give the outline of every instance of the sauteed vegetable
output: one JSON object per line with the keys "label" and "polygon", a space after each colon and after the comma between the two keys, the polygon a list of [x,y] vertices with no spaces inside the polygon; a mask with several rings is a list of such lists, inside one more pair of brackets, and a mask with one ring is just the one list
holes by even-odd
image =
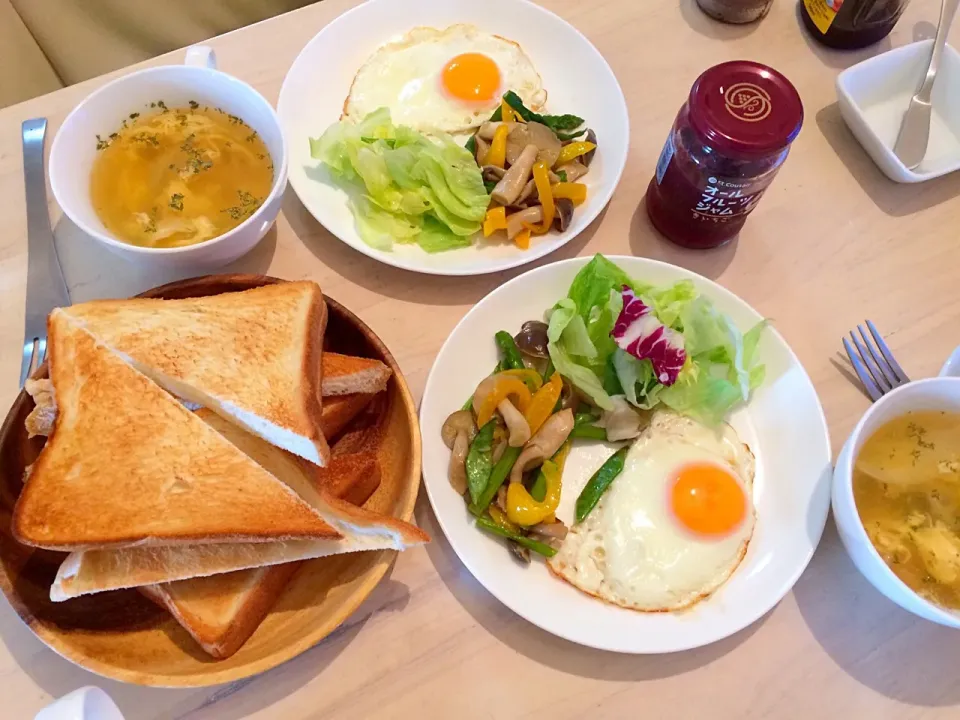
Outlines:
{"label": "sauteed vegetable", "polygon": [[501,104],[488,122],[484,123],[466,145],[482,169],[484,184],[490,195],[490,205],[483,222],[483,235],[488,238],[501,231],[520,248],[529,248],[531,235],[545,234],[552,229],[563,231],[569,226],[575,207],[583,203],[587,195],[587,186],[579,181],[587,173],[597,148],[597,137],[591,129],[581,129],[583,119],[573,115],[541,115],[527,109],[517,94],[510,91],[503,96]]}

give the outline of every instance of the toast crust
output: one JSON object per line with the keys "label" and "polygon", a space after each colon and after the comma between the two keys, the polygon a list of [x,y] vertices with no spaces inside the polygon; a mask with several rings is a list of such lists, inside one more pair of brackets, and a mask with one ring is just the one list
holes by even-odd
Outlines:
{"label": "toast crust", "polygon": [[331,352],[324,352],[321,361],[321,390],[324,397],[338,396],[357,393],[377,393],[385,390],[392,372],[388,366],[378,360],[344,355]]}

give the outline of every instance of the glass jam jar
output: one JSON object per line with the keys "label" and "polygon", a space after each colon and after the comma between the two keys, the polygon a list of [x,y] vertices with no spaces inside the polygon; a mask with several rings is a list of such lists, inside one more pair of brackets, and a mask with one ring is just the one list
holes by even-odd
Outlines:
{"label": "glass jam jar", "polygon": [[719,21],[732,24],[744,24],[756,21],[766,16],[772,5],[773,0],[696,0],[699,6],[704,13]]}
{"label": "glass jam jar", "polygon": [[803,109],[798,92],[784,76],[769,67],[750,61],[733,61],[714,66],[703,73],[692,86],[688,100],[681,108],[665,144],[646,195],[646,207],[653,225],[667,238],[680,245],[692,248],[713,248],[726,243],[738,233],[778,171],[802,125]]}

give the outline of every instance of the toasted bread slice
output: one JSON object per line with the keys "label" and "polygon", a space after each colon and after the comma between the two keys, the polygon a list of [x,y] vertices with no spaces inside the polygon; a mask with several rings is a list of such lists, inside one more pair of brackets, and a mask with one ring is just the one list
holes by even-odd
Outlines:
{"label": "toasted bread slice", "polygon": [[339,434],[337,441],[332,449],[332,457],[355,454],[372,451],[381,445],[383,438],[383,427],[380,419],[389,400],[384,394],[377,394],[372,400],[368,406],[354,417],[343,429]]}
{"label": "toasted bread slice", "polygon": [[180,543],[263,541],[299,538],[338,538],[338,533],[297,490],[314,492],[312,484],[287,471],[282,482],[175,399],[101,343],[64,312],[55,309],[47,322],[52,384],[60,407],[55,426],[15,506],[12,521],[13,536],[24,544],[58,550]]}
{"label": "toasted bread slice", "polygon": [[[293,562],[216,575],[141,587],[141,592],[169,611],[177,621],[211,656],[221,659],[228,657],[237,651],[261,623],[302,563]],[[380,475],[376,457],[368,453],[361,456],[343,456],[332,461],[328,468],[317,469],[317,482],[335,496],[361,506],[379,486]]]}
{"label": "toasted bread slice", "polygon": [[176,396],[212,410],[267,441],[321,466],[329,459],[329,449],[320,428],[321,406],[318,372],[328,311],[318,286],[311,282],[291,282],[206,297],[172,300],[150,299],[106,300],[78,304],[63,310],[108,346],[129,360],[135,368]]}
{"label": "toasted bread slice", "polygon": [[323,352],[321,365],[322,391],[323,397],[362,393],[376,393],[384,390],[392,373],[389,367],[378,360],[342,355],[330,352]]}
{"label": "toasted bread slice", "polygon": [[316,483],[335,497],[357,506],[362,506],[379,486],[381,478],[379,465],[375,451],[333,457],[328,468],[316,468]]}
{"label": "toasted bread slice", "polygon": [[[364,393],[335,396],[324,399],[321,413],[320,428],[325,438],[329,439],[334,438],[361,412],[368,406],[375,395]],[[53,429],[56,417],[57,407],[52,384],[49,379],[27,380],[25,388],[34,401],[35,406],[26,419],[25,423],[29,437],[42,436],[49,436]]]}
{"label": "toasted bread slice", "polygon": [[430,537],[418,528],[407,523],[363,510],[327,496],[320,504],[324,507],[322,513],[344,536],[338,539],[297,540],[257,543],[224,543],[154,547],[140,546],[109,550],[91,550],[71,553],[62,564],[51,587],[50,598],[56,602],[86,594],[208,576],[245,569],[368,550],[404,550],[428,542]]}
{"label": "toasted bread slice", "polygon": [[284,478],[342,537],[332,539],[290,540],[274,542],[207,543],[190,545],[142,546],[113,549],[96,549],[71,553],[62,564],[51,588],[51,600],[59,601],[90,593],[169,582],[350,552],[387,549],[402,550],[428,542],[430,537],[421,530],[403,521],[359,508],[333,496],[325,483],[314,486],[316,469],[251,435],[240,432],[244,439],[235,445]]}
{"label": "toasted bread slice", "polygon": [[301,566],[301,561],[282,564],[157,585],[150,585],[138,588],[143,594],[170,612],[173,617],[197,642],[205,652],[218,659],[230,657],[246,642],[270,611],[289,581]]}
{"label": "toasted bread slice", "polygon": [[[323,405],[321,426],[325,436],[330,440],[336,438],[349,424],[355,418],[369,405],[375,396],[374,394],[358,393],[324,398]],[[42,426],[42,420],[38,420],[36,426]]]}

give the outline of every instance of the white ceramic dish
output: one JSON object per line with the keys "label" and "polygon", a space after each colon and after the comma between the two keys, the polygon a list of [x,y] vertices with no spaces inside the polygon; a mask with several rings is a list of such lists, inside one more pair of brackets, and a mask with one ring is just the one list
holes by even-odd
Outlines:
{"label": "white ceramic dish", "polygon": [[[112,81],[91,94],[69,114],[57,133],[50,152],[49,167],[50,182],[55,199],[68,217],[84,232],[113,252],[136,264],[165,269],[202,271],[216,269],[246,254],[260,241],[276,220],[287,183],[287,151],[277,116],[270,104],[248,84],[217,70],[213,51],[204,45],[187,49],[186,64],[156,67],[135,72]],[[158,99],[170,106],[185,106],[190,100],[222,109],[241,118],[260,134],[274,161],[274,181],[269,195],[251,217],[227,233],[202,243],[176,248],[155,248],[141,247],[120,241],[107,230],[96,214],[90,199],[90,174],[96,154],[96,136],[108,137],[130,113],[142,111]]]}
{"label": "white ceramic dish", "polygon": [[[446,475],[450,452],[439,437],[443,420],[467,398],[497,360],[493,334],[499,330],[517,331],[525,320],[536,319],[566,293],[572,280],[589,258],[575,258],[533,270],[500,287],[476,305],[457,326],[441,350],[427,381],[420,414],[423,439],[423,471],[427,493],[441,526],[456,553],[476,578],[508,607],[545,630],[575,642],[602,649],[630,653],[664,653],[700,646],[722,639],[751,624],[773,607],[791,588],[805,568],[821,536],[829,505],[831,454],[825,418],[810,379],[782,337],[771,328],[760,343],[761,360],[766,364],[767,379],[748,404],[728,420],[758,457],[754,496],[757,513],[756,531],[741,566],[716,594],[685,612],[644,614],[612,606],[587,596],[552,576],[541,561],[525,567],[513,562],[502,543],[474,527],[461,497],[450,486]],[[687,277],[742,328],[751,327],[761,316],[732,293],[710,281],[681,268],[644,258],[610,257],[636,280],[664,285]],[[577,442],[565,469],[559,518],[570,523],[575,499],[587,480],[613,449],[602,443]]]}
{"label": "white ceramic dish", "polygon": [[96,686],[86,686],[73,691],[44,708],[35,716],[34,720],[124,720],[120,710],[106,692]]}
{"label": "white ceramic dish", "polygon": [[834,518],[842,543],[859,571],[884,595],[903,608],[923,618],[949,627],[960,628],[960,612],[939,607],[919,596],[894,574],[873,546],[861,522],[853,497],[852,476],[854,462],[864,442],[882,425],[893,418],[910,411],[923,410],[935,410],[960,411],[960,347],[944,365],[939,377],[926,379],[906,384],[885,395],[870,407],[856,427],[841,452],[837,462],[832,489],[832,505]]}
{"label": "white ceramic dish", "polygon": [[898,48],[872,57],[845,70],[837,77],[836,86],[841,114],[855,136],[881,170],[892,180],[903,183],[922,182],[960,169],[960,53],[947,44],[932,96],[932,114],[928,150],[922,163],[914,170],[908,170],[892,151],[905,112],[925,73],[932,49],[933,40],[925,40]]}
{"label": "white ceramic dish", "polygon": [[[393,266],[431,274],[465,275],[489,273],[523,265],[558,249],[584,230],[608,203],[625,166],[629,143],[629,124],[625,100],[615,76],[596,48],[579,32],[557,16],[525,0],[487,0],[478,3],[465,0],[369,0],[337,18],[313,38],[301,52],[283,82],[277,109],[290,149],[290,182],[308,211],[333,234],[362,253]],[[372,248],[359,237],[343,191],[334,186],[319,163],[310,156],[308,137],[317,137],[339,118],[355,72],[380,45],[395,40],[416,26],[443,28],[456,23],[468,23],[518,42],[532,59],[548,92],[548,112],[581,114],[597,134],[599,147],[589,173],[582,181],[588,185],[588,200],[578,208],[568,231],[535,238],[530,249],[523,252],[509,243],[481,243],[469,248],[431,255],[414,245],[396,246],[390,253]]]}

